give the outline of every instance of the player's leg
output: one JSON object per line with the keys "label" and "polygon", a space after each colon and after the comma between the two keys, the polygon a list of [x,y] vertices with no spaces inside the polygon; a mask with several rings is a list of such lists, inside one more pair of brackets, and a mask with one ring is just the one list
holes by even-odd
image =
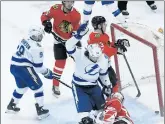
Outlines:
{"label": "player's leg", "polygon": [[27,86],[21,78],[20,79],[21,74],[18,74],[17,67],[12,65],[11,64],[10,70],[15,79],[15,80],[17,87],[13,92],[13,95],[11,100],[7,107],[7,109],[6,113],[13,113],[21,111],[19,110],[21,109],[16,106],[20,103],[19,102],[24,94],[27,90],[28,88]]}
{"label": "player's leg", "polygon": [[110,13],[111,12],[112,13],[114,17],[116,17],[121,13],[120,10],[114,2],[115,1],[102,1],[102,5],[107,7]]}
{"label": "player's leg", "polygon": [[156,10],[157,8],[156,4],[155,6],[155,1],[146,1],[148,5],[152,10]]}
{"label": "player's leg", "polygon": [[89,112],[93,109],[92,105],[93,106],[87,93],[86,94],[86,89],[81,87],[74,84],[72,84],[72,92],[74,97],[75,105],[76,103],[76,108],[78,113],[85,112]]}
{"label": "player's leg", "polygon": [[91,15],[92,13],[92,9],[95,2],[96,1],[87,1],[85,0],[84,3],[83,17],[83,23],[84,23],[90,20]]}
{"label": "player's leg", "polygon": [[118,1],[118,7],[124,16],[128,16],[129,14],[129,12],[127,10],[127,5],[128,1]]}
{"label": "player's leg", "polygon": [[[88,98],[90,98],[90,102],[94,104],[93,105],[92,111],[90,111],[88,116],[83,118],[82,117],[81,124],[94,124],[96,122],[96,118],[100,112],[104,108],[105,100],[103,95],[102,92],[101,88],[97,85],[87,90],[87,94],[88,93],[90,97]],[[89,122],[90,123],[85,123],[85,122]]]}
{"label": "player's leg", "polygon": [[[54,44],[54,51],[55,63],[53,71],[54,69],[54,73],[55,73],[60,76],[62,75],[66,62],[67,55],[66,53],[66,49],[64,45],[62,44]],[[60,95],[59,85],[59,81],[58,81],[54,79],[53,81],[53,85],[52,90],[55,95],[58,96]]]}
{"label": "player's leg", "polygon": [[[76,106],[77,110],[78,113],[87,112],[89,112],[89,115],[90,115],[91,111],[93,111],[93,109],[95,105],[95,104],[91,98],[89,97],[92,97],[88,94],[91,88],[85,87],[84,85],[84,87],[72,84],[72,90]],[[84,117],[80,120],[82,121],[78,123],[80,124],[94,124],[94,120],[91,116],[87,116],[88,117]]]}
{"label": "player's leg", "polygon": [[108,69],[108,73],[110,80],[112,84],[112,88],[113,86],[112,90],[113,94],[114,92],[118,92],[119,90],[119,82],[118,84],[117,80],[118,82],[116,74],[113,68],[112,67],[111,65]]}
{"label": "player's leg", "polygon": [[34,97],[36,101],[36,104],[35,105],[38,117],[40,119],[47,118],[45,117],[49,116],[49,110],[44,108],[44,97],[43,88],[43,84],[41,80],[38,75],[32,67],[25,67],[22,73],[24,73],[23,77],[22,78],[26,84],[34,93]]}
{"label": "player's leg", "polygon": [[91,90],[89,92],[91,100],[92,102],[93,100],[94,105],[95,105],[93,109],[96,110],[98,110],[103,109],[103,108],[105,101],[101,88],[99,85],[94,86],[96,87],[91,88]]}

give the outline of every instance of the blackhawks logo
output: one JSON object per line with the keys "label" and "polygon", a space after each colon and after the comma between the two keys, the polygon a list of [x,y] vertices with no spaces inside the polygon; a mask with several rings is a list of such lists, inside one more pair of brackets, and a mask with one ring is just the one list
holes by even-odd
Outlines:
{"label": "blackhawks logo", "polygon": [[58,5],[56,3],[53,7],[53,9],[57,9],[58,7]]}
{"label": "blackhawks logo", "polygon": [[72,24],[69,22],[65,20],[63,20],[59,26],[60,30],[65,33],[69,33],[72,32],[73,28]]}

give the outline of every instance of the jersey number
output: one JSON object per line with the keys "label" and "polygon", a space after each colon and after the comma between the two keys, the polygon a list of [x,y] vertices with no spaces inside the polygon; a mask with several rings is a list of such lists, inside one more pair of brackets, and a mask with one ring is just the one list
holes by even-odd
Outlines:
{"label": "jersey number", "polygon": [[24,46],[20,45],[22,46],[18,46],[17,50],[18,49],[19,50],[15,53],[19,56],[20,56],[24,54],[25,50]]}

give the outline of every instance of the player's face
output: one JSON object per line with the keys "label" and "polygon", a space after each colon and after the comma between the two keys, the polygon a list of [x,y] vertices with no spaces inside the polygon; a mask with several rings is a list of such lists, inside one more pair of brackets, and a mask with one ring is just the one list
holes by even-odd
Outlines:
{"label": "player's face", "polygon": [[74,2],[75,1],[64,1],[64,5],[66,9],[71,10],[73,6]]}
{"label": "player's face", "polygon": [[102,28],[103,32],[106,32],[107,24],[106,22],[102,24]]}

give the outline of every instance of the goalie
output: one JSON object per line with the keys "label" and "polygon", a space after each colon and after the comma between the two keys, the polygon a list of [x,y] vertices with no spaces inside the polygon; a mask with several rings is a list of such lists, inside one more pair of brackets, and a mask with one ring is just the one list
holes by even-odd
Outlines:
{"label": "goalie", "polygon": [[91,116],[86,117],[82,118],[81,122],[78,124],[134,124],[126,108],[123,106],[124,98],[123,94],[119,92],[117,92],[113,94],[112,93],[111,97],[107,97],[104,107],[104,109],[103,110],[99,112],[93,111],[93,117]]}

